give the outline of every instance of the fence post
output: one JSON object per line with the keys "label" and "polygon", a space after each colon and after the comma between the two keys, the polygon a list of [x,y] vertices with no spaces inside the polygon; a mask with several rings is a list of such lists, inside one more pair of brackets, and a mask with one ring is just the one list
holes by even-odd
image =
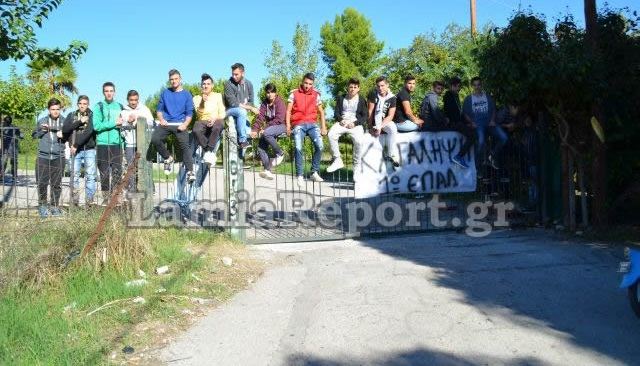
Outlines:
{"label": "fence post", "polygon": [[147,160],[147,156],[150,143],[147,128],[147,120],[143,117],[138,117],[136,124],[136,145],[137,151],[140,155],[137,165],[137,180],[136,187],[138,192],[146,194],[143,200],[134,200],[138,204],[132,208],[134,217],[138,219],[144,218],[151,214],[154,208],[153,195],[154,189],[152,175],[152,163]]}
{"label": "fence post", "polygon": [[226,207],[226,222],[229,233],[232,237],[243,242],[246,240],[246,231],[244,226],[246,213],[246,202],[239,198],[239,193],[244,190],[244,177],[243,162],[238,153],[237,134],[234,117],[226,117],[227,128],[224,133],[223,153],[224,181],[224,188]]}

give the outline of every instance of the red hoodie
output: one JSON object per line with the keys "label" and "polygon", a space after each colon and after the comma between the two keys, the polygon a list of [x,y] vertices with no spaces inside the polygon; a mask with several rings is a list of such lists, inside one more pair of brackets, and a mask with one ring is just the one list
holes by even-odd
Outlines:
{"label": "red hoodie", "polygon": [[312,88],[305,92],[303,88],[300,87],[292,92],[289,101],[294,103],[293,104],[291,115],[291,122],[293,126],[306,122],[317,122],[318,104],[320,99],[320,93],[316,90]]}

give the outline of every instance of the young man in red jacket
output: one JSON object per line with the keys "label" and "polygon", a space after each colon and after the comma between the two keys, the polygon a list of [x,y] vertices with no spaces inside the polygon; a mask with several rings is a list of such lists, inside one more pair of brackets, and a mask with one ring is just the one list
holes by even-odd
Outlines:
{"label": "young man in red jacket", "polygon": [[[322,135],[327,135],[327,130],[325,117],[319,92],[313,88],[315,76],[311,72],[304,75],[301,86],[297,89],[292,91],[289,97],[288,102],[285,123],[286,121],[286,130],[289,137],[293,133],[295,148],[295,161],[298,186],[304,186],[303,169],[303,160],[302,153],[304,137],[307,135],[313,140],[314,150],[312,160],[312,171],[309,179],[315,182],[322,182],[323,180],[319,174],[321,155],[323,147]],[[318,113],[320,116],[320,129],[318,126],[317,121]]]}

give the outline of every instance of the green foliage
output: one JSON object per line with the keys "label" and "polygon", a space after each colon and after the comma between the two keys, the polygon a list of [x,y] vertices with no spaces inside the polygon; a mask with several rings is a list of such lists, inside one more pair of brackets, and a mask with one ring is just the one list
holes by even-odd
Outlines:
{"label": "green foliage", "polygon": [[[487,47],[477,54],[485,84],[500,102],[519,105],[530,114],[547,111],[553,117],[550,133],[561,138],[577,156],[578,160],[588,164],[594,156],[594,133],[590,122],[595,113],[592,106],[600,104],[607,151],[609,202],[615,208],[626,203],[624,197],[638,187],[640,162],[637,158],[637,147],[640,142],[640,111],[637,107],[640,91],[637,86],[640,82],[640,33],[637,15],[620,10],[605,9],[598,14],[595,48],[587,36],[586,31],[575,23],[572,16],[568,15],[556,23],[551,34],[547,33],[547,25],[541,17],[530,13],[517,13],[506,28],[492,31],[493,38],[487,39]],[[591,176],[591,183],[597,177]]]}
{"label": "green foliage", "polygon": [[495,98],[505,103],[517,105],[522,105],[525,101],[536,106],[544,105],[546,97],[552,84],[553,68],[549,66],[554,63],[552,52],[552,42],[547,30],[546,22],[540,17],[530,13],[518,13],[511,20],[506,28],[494,30],[487,40],[487,45],[478,54],[478,59],[482,67],[481,73],[485,86],[493,92]]}
{"label": "green foliage", "polygon": [[[318,62],[319,56],[318,47],[314,43],[312,39],[307,25],[298,23],[291,41],[292,47],[292,51],[286,51],[278,40],[273,40],[271,50],[264,62],[268,72],[267,78],[263,80],[263,84],[272,83],[276,86],[278,94],[286,100],[290,91],[296,89],[300,84],[303,75],[312,71],[315,75],[315,88],[321,90],[320,81],[322,78],[322,71],[319,67]],[[264,95],[263,89],[259,88],[259,96],[261,99]]]}
{"label": "green foliage", "polygon": [[86,44],[75,41],[70,44],[65,51],[58,48],[51,50],[37,49],[37,40],[35,34],[35,27],[41,28],[44,20],[48,18],[49,14],[60,6],[63,0],[22,0],[20,1],[6,1],[0,2],[0,60],[6,60],[10,59],[19,60],[28,56],[32,58],[45,56],[49,58],[68,59],[74,60],[86,51]]}
{"label": "green foliage", "polygon": [[371,26],[371,22],[362,14],[352,8],[346,8],[342,14],[336,16],[333,23],[326,22],[322,27],[320,32],[323,57],[329,68],[329,74],[327,78],[327,83],[330,87],[334,99],[341,93],[345,92],[348,80],[353,77],[358,78],[365,88],[373,86],[373,82],[379,70],[384,43],[377,40]]}
{"label": "green foliage", "polygon": [[33,83],[29,83],[21,76],[15,72],[15,67],[12,67],[7,80],[0,80],[0,94],[3,98],[0,98],[0,110],[2,114],[11,116],[15,119],[33,119],[38,111],[42,110],[43,106],[46,105],[48,94],[46,85],[40,82]]}
{"label": "green foliage", "polygon": [[[405,75],[410,74],[415,75],[417,84],[413,103],[415,109],[420,104],[422,96],[431,90],[431,83],[436,80],[446,81],[455,75],[462,79],[463,85],[467,85],[469,80],[478,74],[479,68],[475,55],[484,45],[490,37],[487,30],[480,34],[477,41],[473,39],[468,29],[451,23],[440,35],[430,34],[422,34],[415,37],[412,44],[408,47],[395,50],[385,57],[383,63],[383,70],[389,80],[392,89],[395,93],[403,86]],[[463,90],[461,94],[465,95],[467,90]]]}

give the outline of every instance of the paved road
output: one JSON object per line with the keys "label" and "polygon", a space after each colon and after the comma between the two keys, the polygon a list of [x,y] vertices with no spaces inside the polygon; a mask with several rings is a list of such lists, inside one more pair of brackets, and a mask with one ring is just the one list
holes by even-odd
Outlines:
{"label": "paved road", "polygon": [[254,286],[211,313],[162,352],[162,358],[171,365],[472,365],[478,364],[537,365],[589,365],[638,364],[640,360],[640,320],[632,315],[623,291],[617,289],[619,276],[616,272],[621,250],[580,243],[562,241],[543,231],[502,231],[478,240],[453,233],[357,241],[271,245],[255,247],[255,252],[272,262],[270,268]]}

